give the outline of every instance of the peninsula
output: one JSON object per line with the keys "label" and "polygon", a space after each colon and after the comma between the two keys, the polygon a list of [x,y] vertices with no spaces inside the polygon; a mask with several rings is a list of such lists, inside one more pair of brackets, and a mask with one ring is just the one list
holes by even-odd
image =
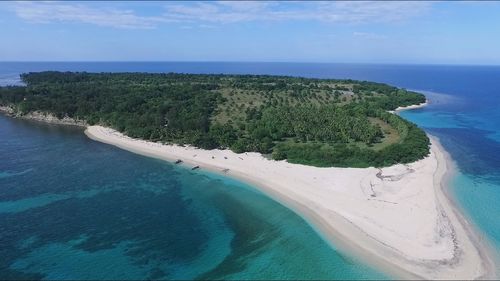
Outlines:
{"label": "peninsula", "polygon": [[12,115],[62,120],[73,120],[74,124],[85,124],[87,134],[90,138],[137,153],[229,175],[251,183],[262,191],[307,219],[327,240],[386,271],[402,278],[457,279],[494,278],[494,263],[486,247],[446,194],[446,180],[454,168],[437,139],[430,138],[418,127],[394,114],[387,112],[426,102],[424,95],[382,84],[349,80],[327,80],[272,76],[117,73],[74,73],[44,72],[26,74],[21,77],[27,86],[0,88],[0,105]]}

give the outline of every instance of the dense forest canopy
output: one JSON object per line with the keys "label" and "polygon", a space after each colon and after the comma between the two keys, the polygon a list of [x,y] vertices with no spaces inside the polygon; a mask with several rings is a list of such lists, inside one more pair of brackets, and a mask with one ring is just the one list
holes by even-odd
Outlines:
{"label": "dense forest canopy", "polygon": [[278,160],[286,158],[289,162],[320,166],[345,166],[355,167],[382,166],[415,161],[429,154],[429,140],[423,131],[408,121],[388,112],[398,107],[422,103],[426,98],[421,94],[383,84],[363,81],[306,78],[259,75],[215,75],[179,74],[55,72],[43,72],[22,74],[21,77],[26,86],[0,87],[0,104],[13,107],[19,115],[35,111],[50,113],[60,118],[67,117],[84,120],[89,124],[99,124],[113,128],[132,137],[167,143],[188,144],[207,149],[228,148],[236,152],[254,151],[269,155]]}

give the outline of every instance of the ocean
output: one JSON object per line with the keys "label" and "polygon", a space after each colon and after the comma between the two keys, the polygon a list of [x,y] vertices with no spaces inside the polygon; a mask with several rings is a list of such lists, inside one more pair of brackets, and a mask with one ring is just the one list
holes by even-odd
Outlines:
{"label": "ocean", "polygon": [[[283,206],[262,194],[251,186],[233,179],[203,171],[193,171],[162,161],[148,158],[88,139],[82,129],[14,119],[0,115],[0,263],[0,278],[5,279],[35,278],[56,279],[284,279],[379,279],[388,277],[324,241],[307,222]],[[424,92],[430,100],[430,106],[421,109],[401,112],[402,116],[412,121],[439,138],[457,165],[458,172],[451,182],[450,190],[466,217],[475,224],[484,237],[500,252],[500,159],[500,67],[477,66],[375,65],[352,64],[173,62],[84,62],[27,63],[0,62],[0,85],[19,84],[18,75],[23,72],[49,70],[101,72],[166,72],[288,75],[321,78],[346,78],[375,81]]]}

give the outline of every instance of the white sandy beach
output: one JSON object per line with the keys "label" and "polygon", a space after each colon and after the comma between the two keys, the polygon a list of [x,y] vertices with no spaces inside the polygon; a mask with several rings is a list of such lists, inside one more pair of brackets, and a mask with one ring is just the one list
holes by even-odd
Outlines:
{"label": "white sandy beach", "polygon": [[237,154],[229,150],[208,150],[155,143],[130,138],[114,130],[99,126],[89,126],[85,133],[92,139],[117,146],[136,153],[171,161],[181,159],[184,165],[191,167],[195,165],[249,182],[268,195],[289,207],[305,218],[328,240],[370,263],[400,278],[461,279],[494,278],[494,263],[486,248],[444,193],[446,174],[450,172],[451,164],[437,140],[432,138],[431,154],[427,158],[408,165],[397,165],[383,169],[371,168],[320,168],[270,160],[257,153],[247,153]]}
{"label": "white sandy beach", "polygon": [[426,106],[430,103],[429,102],[427,99],[425,102],[419,104],[406,106],[402,107],[398,107],[394,110],[392,111],[388,111],[391,113],[395,113],[406,110],[411,110],[425,107]]}

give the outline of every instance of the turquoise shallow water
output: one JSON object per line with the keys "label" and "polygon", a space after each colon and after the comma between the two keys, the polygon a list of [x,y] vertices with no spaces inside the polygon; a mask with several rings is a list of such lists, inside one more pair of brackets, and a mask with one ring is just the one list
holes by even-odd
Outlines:
{"label": "turquoise shallow water", "polygon": [[[333,250],[298,216],[242,183],[215,175],[191,172],[159,161],[139,156],[88,140],[79,130],[35,124],[0,117],[0,259],[0,277],[7,278],[31,277],[93,279],[194,278],[333,279],[383,278],[380,274],[346,255]],[[500,248],[500,102],[500,67],[460,66],[269,63],[76,63],[0,63],[0,84],[19,84],[18,74],[22,72],[47,70],[78,71],[124,71],[265,74],[290,75],[321,78],[350,78],[388,83],[396,86],[425,91],[431,103],[427,108],[401,112],[402,116],[416,123],[430,133],[438,137],[457,164],[458,172],[449,189],[465,214],[492,244],[497,252]]]}
{"label": "turquoise shallow water", "polygon": [[382,274],[331,248],[305,221],[289,210],[246,184],[232,179],[202,171],[196,172],[162,161],[140,156],[88,139],[81,129],[43,124],[13,119],[0,115],[0,226],[0,279],[42,278],[47,279],[272,279],[360,279],[385,278]]}
{"label": "turquoise shallow water", "polygon": [[[453,106],[453,102],[441,105],[432,105],[427,108],[411,111],[402,112],[401,115],[425,128],[430,133],[438,137],[457,165],[458,172],[451,182],[450,190],[460,208],[465,214],[479,229],[483,238],[493,245],[495,253],[500,256],[500,204],[500,155],[500,140],[498,136],[500,127],[496,128],[494,123],[500,119],[496,119],[499,111],[477,111],[476,115],[460,113],[453,115],[446,111],[449,107]],[[442,118],[443,112],[447,112],[447,118]],[[438,122],[432,121],[439,118]]]}

